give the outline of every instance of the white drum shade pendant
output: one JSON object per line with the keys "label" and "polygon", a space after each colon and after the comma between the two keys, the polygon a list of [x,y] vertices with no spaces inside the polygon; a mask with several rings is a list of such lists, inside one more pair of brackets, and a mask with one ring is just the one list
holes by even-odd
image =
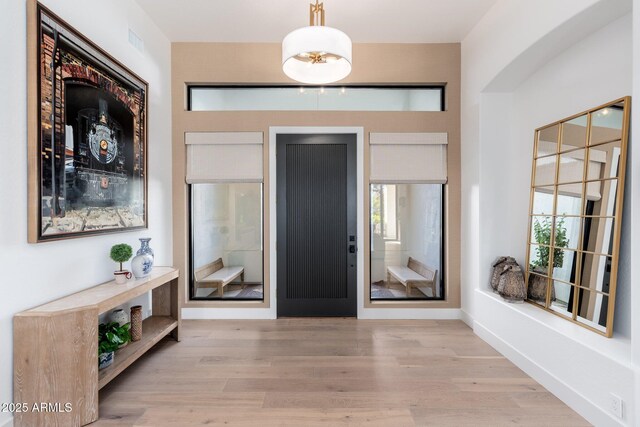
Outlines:
{"label": "white drum shade pendant", "polygon": [[318,85],[332,83],[343,79],[350,74],[352,61],[352,43],[350,38],[342,31],[324,25],[324,12],[323,3],[310,4],[310,26],[297,29],[288,34],[284,39],[282,45],[282,64],[284,73],[292,79],[302,83]]}

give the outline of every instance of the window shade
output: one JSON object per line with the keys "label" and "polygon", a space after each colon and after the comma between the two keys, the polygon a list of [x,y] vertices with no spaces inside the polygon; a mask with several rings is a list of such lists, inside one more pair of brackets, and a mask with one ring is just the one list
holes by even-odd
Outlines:
{"label": "window shade", "polygon": [[185,142],[187,146],[187,168],[186,179],[187,183],[218,182],[263,182],[263,134],[259,132],[190,132],[185,134]]}
{"label": "window shade", "polygon": [[447,182],[447,146],[448,140],[447,133],[370,133],[370,182],[375,183],[436,183],[443,184]]}

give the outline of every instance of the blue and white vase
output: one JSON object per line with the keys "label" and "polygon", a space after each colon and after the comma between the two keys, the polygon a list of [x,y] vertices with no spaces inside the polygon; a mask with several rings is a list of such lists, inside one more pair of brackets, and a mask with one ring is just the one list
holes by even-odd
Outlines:
{"label": "blue and white vase", "polygon": [[154,261],[154,254],[153,250],[149,246],[149,242],[152,238],[140,238],[141,243],[141,247],[137,252],[136,256],[132,259],[131,264],[132,271],[136,278],[142,278],[148,276],[151,271],[153,267]]}
{"label": "blue and white vase", "polygon": [[151,238],[139,238],[141,245],[140,249],[137,251],[136,255],[146,254],[150,254],[153,258],[154,256],[154,252],[152,248],[149,245]]}
{"label": "blue and white vase", "polygon": [[103,369],[111,365],[114,361],[114,352],[112,351],[113,352],[103,353],[99,354],[99,370]]}

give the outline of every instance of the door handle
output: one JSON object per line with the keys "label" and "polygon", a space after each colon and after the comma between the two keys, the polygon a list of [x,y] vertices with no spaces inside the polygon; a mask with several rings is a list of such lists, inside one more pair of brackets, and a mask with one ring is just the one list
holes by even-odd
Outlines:
{"label": "door handle", "polygon": [[356,253],[356,246],[354,245],[349,245],[349,253]]}

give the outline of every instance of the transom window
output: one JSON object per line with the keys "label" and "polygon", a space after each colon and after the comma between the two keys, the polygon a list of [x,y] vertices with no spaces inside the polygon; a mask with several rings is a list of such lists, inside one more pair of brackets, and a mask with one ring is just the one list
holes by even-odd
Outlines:
{"label": "transom window", "polygon": [[444,111],[444,86],[401,87],[396,86],[384,87],[291,87],[276,87],[190,86],[188,92],[188,111],[361,111]]}

